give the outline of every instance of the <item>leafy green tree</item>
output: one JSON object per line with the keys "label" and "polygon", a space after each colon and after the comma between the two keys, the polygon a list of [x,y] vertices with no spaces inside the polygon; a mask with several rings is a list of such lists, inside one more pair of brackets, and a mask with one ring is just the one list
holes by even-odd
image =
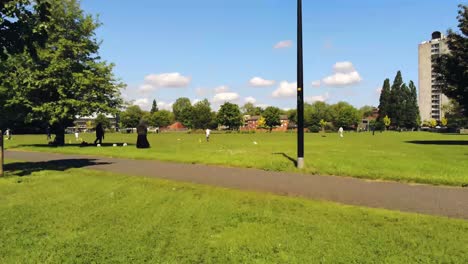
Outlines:
{"label": "leafy green tree", "polygon": [[203,129],[208,128],[210,123],[211,123],[212,119],[211,109],[209,101],[206,99],[196,103],[193,107],[193,111],[192,122],[193,128],[199,129]]}
{"label": "leafy green tree", "polygon": [[212,129],[217,129],[218,127],[217,113],[213,111],[212,113],[211,111],[211,120],[209,124],[208,123],[208,128],[214,130]]}
{"label": "leafy green tree", "polygon": [[134,106],[129,106],[126,110],[121,113],[120,118],[121,123],[124,128],[133,128],[137,127],[140,121],[143,117],[144,116],[144,112],[139,106],[133,105]]}
{"label": "leafy green tree", "polygon": [[172,105],[174,115],[176,120],[180,122],[185,126],[189,128],[192,128],[193,113],[193,108],[190,99],[184,97],[182,98],[178,98],[174,104]]}
{"label": "leafy green tree", "polygon": [[297,110],[295,109],[289,109],[291,110],[287,110],[286,113],[287,116],[289,121],[292,122],[297,123]]}
{"label": "leafy green tree", "polygon": [[51,125],[56,137],[54,142],[58,145],[64,145],[64,136],[65,128],[73,123],[75,116],[88,116],[97,112],[115,113],[122,102],[120,95],[120,88],[124,86],[114,78],[113,71],[113,65],[102,61],[98,55],[100,42],[96,40],[95,32],[99,25],[91,15],[86,15],[81,9],[77,0],[64,1],[58,0],[50,0],[50,20],[46,24],[48,31],[48,36],[43,48],[37,48],[37,59],[33,59],[30,54],[25,52],[11,56],[3,63],[0,72],[0,87],[7,87],[6,99],[4,107],[14,108],[19,106],[26,107],[28,120],[45,120]]}
{"label": "leafy green tree", "polygon": [[325,128],[327,124],[327,122],[325,120],[321,119],[319,123],[320,126],[323,133],[325,132]]}
{"label": "leafy green tree", "polygon": [[417,95],[416,86],[415,86],[413,81],[409,81],[409,90],[407,91],[406,110],[405,112],[406,120],[405,126],[408,128],[415,128],[419,126],[420,124],[420,115],[419,111]]}
{"label": "leafy green tree", "polygon": [[375,107],[366,105],[362,107],[359,110],[359,116],[362,118],[366,118],[372,116],[374,111],[374,108]]}
{"label": "leafy green tree", "polygon": [[390,104],[388,110],[388,115],[392,117],[392,124],[398,127],[403,127],[405,123],[405,110],[406,110],[407,86],[404,84],[402,76],[401,71],[398,71],[393,83],[391,87],[390,96]]}
{"label": "leafy green tree", "polygon": [[433,119],[432,118],[429,122],[431,128],[433,128],[437,126],[437,120]]}
{"label": "leafy green tree", "polygon": [[100,124],[98,123],[102,124],[102,125],[104,129],[108,129],[111,128],[111,123],[109,119],[103,114],[98,114],[95,120],[94,121],[95,125]]}
{"label": "leafy green tree", "polygon": [[448,119],[444,117],[444,118],[441,119],[441,122],[442,126],[446,127],[448,123]]}
{"label": "leafy green tree", "polygon": [[266,108],[262,115],[265,119],[265,123],[269,130],[271,132],[273,128],[279,125],[281,125],[280,117],[281,111],[279,108],[271,106],[270,106]]}
{"label": "leafy green tree", "polygon": [[242,124],[243,123],[241,113],[238,105],[227,102],[225,102],[220,108],[217,115],[218,123],[224,126],[230,127],[229,128],[229,129],[234,130],[239,128]]}
{"label": "leafy green tree", "polygon": [[27,0],[3,0],[0,4],[0,49],[0,61],[5,60],[10,55],[21,53],[26,50],[31,55],[35,58],[37,54],[36,51],[37,46],[43,47],[47,38],[47,29],[50,13],[49,14],[50,4],[48,0],[37,0],[33,1]]}
{"label": "leafy green tree", "polygon": [[436,62],[434,66],[435,72],[439,73],[438,80],[446,84],[442,88],[442,92],[448,97],[456,101],[461,106],[462,112],[468,118],[468,47],[468,5],[459,5],[458,18],[459,33],[449,29],[447,37],[447,42],[450,52],[435,59]]}
{"label": "leafy green tree", "polygon": [[253,103],[247,103],[241,108],[242,112],[244,115],[248,115],[253,116],[260,115],[262,114],[264,110],[260,107],[256,107]]}
{"label": "leafy green tree", "polygon": [[[353,106],[348,103],[344,102],[338,102],[337,104],[331,105],[331,109],[332,117],[331,119],[333,123],[336,127],[350,128],[354,126],[356,126],[359,121],[359,111]],[[320,121],[319,121],[314,124],[314,125],[318,126],[318,125]]]}
{"label": "leafy green tree", "polygon": [[266,121],[265,117],[261,116],[260,117],[257,122],[257,128],[262,129],[267,128]]}
{"label": "leafy green tree", "polygon": [[468,117],[467,117],[463,115],[463,111],[461,107],[458,103],[458,102],[454,100],[450,100],[450,102],[442,106],[442,111],[444,112],[444,116],[450,121],[448,125],[451,128],[455,128],[468,127]]}
{"label": "leafy green tree", "polygon": [[391,92],[390,83],[390,79],[386,78],[384,82],[381,92],[379,102],[379,118],[380,120],[387,115],[390,114],[391,100],[390,96]]}
{"label": "leafy green tree", "polygon": [[311,104],[304,104],[304,123],[305,127],[318,126],[319,123],[321,119],[328,120],[332,120],[332,108],[327,103],[318,101]]}
{"label": "leafy green tree", "polygon": [[169,126],[173,121],[173,115],[170,111],[164,110],[160,110],[151,114],[150,113],[149,124],[152,126],[156,127],[160,127],[160,128]]}
{"label": "leafy green tree", "polygon": [[383,120],[383,122],[385,126],[386,129],[388,129],[388,128],[391,124],[391,119],[387,116],[389,115],[386,115]]}
{"label": "leafy green tree", "polygon": [[152,103],[152,106],[150,112],[152,114],[158,111],[159,111],[156,100],[154,99]]}

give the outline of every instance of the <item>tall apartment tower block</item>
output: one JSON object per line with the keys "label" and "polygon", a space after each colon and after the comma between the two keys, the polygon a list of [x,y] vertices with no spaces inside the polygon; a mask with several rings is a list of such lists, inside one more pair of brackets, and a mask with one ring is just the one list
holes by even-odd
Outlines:
{"label": "tall apartment tower block", "polygon": [[444,116],[442,109],[443,105],[449,102],[448,98],[440,91],[444,84],[437,81],[437,75],[433,70],[433,62],[435,58],[443,54],[449,53],[449,49],[446,41],[446,37],[440,32],[437,31],[432,33],[432,38],[430,41],[426,41],[420,44],[418,49],[419,57],[418,67],[419,69],[419,106],[421,121],[433,119],[440,121]]}

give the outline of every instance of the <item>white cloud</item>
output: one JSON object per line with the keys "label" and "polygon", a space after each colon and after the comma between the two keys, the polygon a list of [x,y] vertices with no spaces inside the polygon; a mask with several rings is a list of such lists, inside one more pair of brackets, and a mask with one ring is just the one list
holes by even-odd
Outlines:
{"label": "white cloud", "polygon": [[318,101],[323,102],[327,101],[330,97],[329,93],[325,93],[324,95],[310,96],[305,98],[306,103],[307,102],[311,102],[310,103],[316,102]]}
{"label": "white cloud", "polygon": [[256,106],[261,108],[264,109],[270,106],[269,104],[257,104]]}
{"label": "white cloud", "polygon": [[356,84],[362,81],[362,79],[357,71],[352,71],[354,72],[344,73],[336,73],[323,79],[322,81],[325,85],[330,86],[347,86],[351,85]]}
{"label": "white cloud", "polygon": [[293,43],[291,40],[283,40],[285,41],[281,41],[276,44],[275,44],[274,48],[277,49],[289,48],[292,47]]}
{"label": "white cloud", "polygon": [[221,93],[225,93],[229,92],[230,88],[228,86],[224,85],[220,86],[219,86],[215,88],[214,87],[214,92],[217,94]]}
{"label": "white cloud", "polygon": [[198,97],[199,96],[204,96],[208,94],[210,92],[206,89],[202,88],[197,88],[195,91]]}
{"label": "white cloud", "polygon": [[271,86],[275,84],[275,81],[273,80],[267,80],[260,77],[254,77],[249,81],[249,85],[255,87],[266,87]]}
{"label": "white cloud", "polygon": [[348,61],[343,62],[338,62],[333,66],[334,74],[324,78],[321,82],[322,83],[327,86],[349,86],[358,83],[362,81],[360,74],[356,71],[352,63]]}
{"label": "white cloud", "polygon": [[317,88],[321,86],[321,81],[319,80],[314,81],[312,82],[312,86]]}
{"label": "white cloud", "polygon": [[132,102],[133,105],[137,105],[138,106],[142,109],[145,110],[149,110],[151,105],[149,99],[147,98],[139,98],[141,99],[137,99]]}
{"label": "white cloud", "polygon": [[376,95],[380,95],[382,92],[382,88],[378,87],[380,88],[376,88],[375,93]]}
{"label": "white cloud", "polygon": [[202,100],[198,99],[194,99],[192,100],[191,101],[192,105],[194,105]]}
{"label": "white cloud", "polygon": [[354,67],[352,63],[348,61],[343,61],[345,62],[338,62],[333,66],[333,70],[336,72],[348,73],[351,72],[355,71]]}
{"label": "white cloud", "polygon": [[[152,104],[152,100],[151,100],[147,98],[138,98],[140,99],[135,99],[132,103],[133,105],[137,105],[138,106],[143,110],[149,111],[151,108]],[[172,111],[172,104],[174,103],[167,103],[163,101],[157,101],[157,103],[158,109]]]}
{"label": "white cloud", "polygon": [[250,97],[247,97],[244,99],[245,103],[250,103],[254,104],[258,101],[253,97],[249,96]]}
{"label": "white cloud", "polygon": [[219,93],[214,96],[212,101],[215,103],[221,103],[234,101],[239,99],[239,94],[230,92],[227,92],[223,93]]}
{"label": "white cloud", "polygon": [[140,86],[140,91],[144,92],[148,92],[154,90],[158,88],[180,88],[188,86],[191,82],[191,78],[182,75],[176,72],[177,73],[171,73],[151,74],[146,76],[144,84]]}
{"label": "white cloud", "polygon": [[286,81],[282,81],[279,86],[272,94],[272,96],[277,98],[282,97],[292,97],[296,95],[297,93],[297,82],[291,83],[290,83]]}

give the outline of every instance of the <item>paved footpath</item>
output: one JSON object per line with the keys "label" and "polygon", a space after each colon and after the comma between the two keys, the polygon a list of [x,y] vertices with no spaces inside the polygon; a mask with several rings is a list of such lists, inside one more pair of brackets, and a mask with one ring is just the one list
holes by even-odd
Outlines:
{"label": "paved footpath", "polygon": [[33,152],[5,151],[6,159],[34,162],[52,162],[56,164],[83,164],[78,167],[130,175],[151,177],[244,190],[265,192],[290,196],[298,196],[312,199],[332,201],[345,204],[435,215],[468,219],[468,188],[424,185],[413,185],[401,183],[364,180],[345,177],[323,176],[278,172],[271,172],[254,169],[230,168],[204,165],[184,164],[145,160],[132,160],[89,156],[67,155]]}

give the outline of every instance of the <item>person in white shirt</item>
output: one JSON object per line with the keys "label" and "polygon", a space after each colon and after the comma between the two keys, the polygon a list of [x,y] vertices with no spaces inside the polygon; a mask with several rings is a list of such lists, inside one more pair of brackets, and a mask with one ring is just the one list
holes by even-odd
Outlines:
{"label": "person in white shirt", "polygon": [[343,138],[343,131],[344,131],[342,127],[340,127],[339,130],[340,137]]}
{"label": "person in white shirt", "polygon": [[206,141],[209,142],[209,139],[211,130],[210,129],[206,129],[205,133],[206,131]]}
{"label": "person in white shirt", "polygon": [[74,135],[75,133],[75,138],[77,142],[79,139],[79,132],[75,132]]}

